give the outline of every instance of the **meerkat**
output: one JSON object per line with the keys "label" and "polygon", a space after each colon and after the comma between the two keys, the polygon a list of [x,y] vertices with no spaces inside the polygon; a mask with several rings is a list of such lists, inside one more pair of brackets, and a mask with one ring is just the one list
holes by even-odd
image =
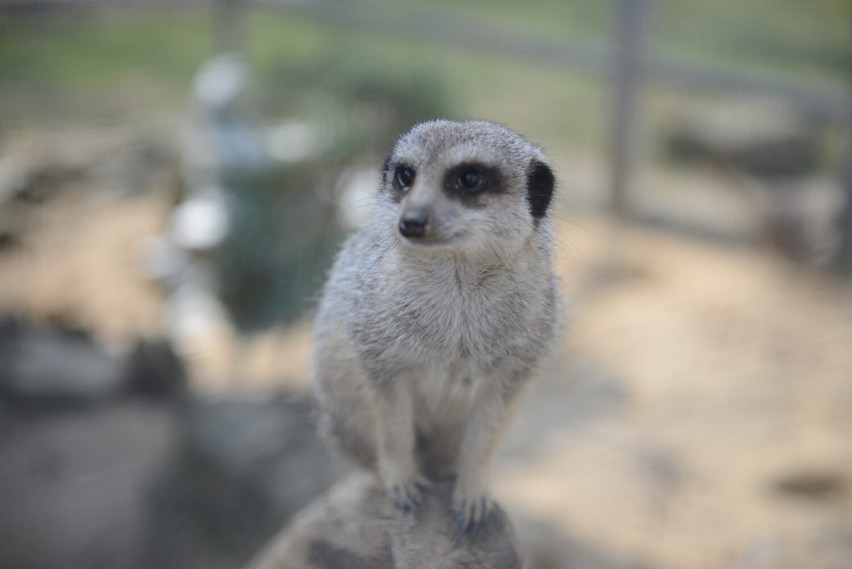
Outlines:
{"label": "meerkat", "polygon": [[506,127],[485,121],[452,122],[440,120],[419,124],[397,141],[384,164],[372,222],[345,241],[324,288],[313,329],[315,383],[320,412],[320,429],[333,446],[378,475],[396,506],[405,513],[416,512],[431,481],[455,478],[453,498],[457,531],[474,533],[485,520],[492,505],[487,483],[492,455],[520,393],[551,346],[559,326],[560,302],[552,261],[553,235],[548,212],[555,186],[554,174],[540,149]]}

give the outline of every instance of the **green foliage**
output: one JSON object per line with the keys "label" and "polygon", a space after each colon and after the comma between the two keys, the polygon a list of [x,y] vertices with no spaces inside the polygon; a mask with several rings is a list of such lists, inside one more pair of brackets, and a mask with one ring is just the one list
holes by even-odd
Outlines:
{"label": "green foliage", "polygon": [[654,24],[652,30],[658,53],[729,67],[735,67],[755,73],[772,73],[800,78],[845,81],[852,55],[852,2],[846,0],[718,0],[711,2],[672,0],[658,0],[653,5]]}
{"label": "green foliage", "polygon": [[[414,40],[388,28],[381,33],[341,30],[289,13],[260,7],[251,9],[246,22],[245,49],[257,80],[258,107],[275,116],[291,113],[344,113],[351,104],[380,109],[390,97],[398,107],[390,111],[391,129],[435,115],[488,117],[546,137],[597,143],[606,85],[567,70],[536,66],[528,62],[468,53],[432,42]],[[0,104],[4,109],[0,130],[79,114],[84,120],[107,113],[118,119],[139,108],[182,108],[194,73],[212,51],[213,17],[207,10],[128,11],[84,16],[0,20]],[[653,50],[666,57],[806,82],[814,80],[845,81],[852,47],[852,3],[847,0],[657,0],[650,3]],[[370,7],[415,18],[426,8],[446,20],[474,21],[499,36],[508,33],[544,39],[570,39],[604,47],[613,40],[615,0],[542,0],[524,4],[513,0],[427,0],[352,0],[347,8]],[[380,133],[374,135],[377,145],[386,137]]]}
{"label": "green foliage", "polygon": [[188,84],[192,74],[209,50],[209,30],[206,21],[190,15],[178,13],[165,15],[147,14],[130,18],[125,17],[108,20],[86,18],[68,21],[52,21],[26,20],[17,25],[7,22],[0,30],[0,76],[3,82],[19,80],[59,87],[102,87],[136,76],[182,88]]}

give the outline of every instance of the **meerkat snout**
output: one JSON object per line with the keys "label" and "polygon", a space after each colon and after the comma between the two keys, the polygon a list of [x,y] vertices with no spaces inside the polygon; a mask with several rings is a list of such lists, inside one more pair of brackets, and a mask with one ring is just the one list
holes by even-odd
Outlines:
{"label": "meerkat snout", "polygon": [[413,206],[404,209],[400,217],[399,226],[400,233],[405,237],[411,239],[418,239],[426,236],[430,227],[430,212],[426,207],[418,206]]}

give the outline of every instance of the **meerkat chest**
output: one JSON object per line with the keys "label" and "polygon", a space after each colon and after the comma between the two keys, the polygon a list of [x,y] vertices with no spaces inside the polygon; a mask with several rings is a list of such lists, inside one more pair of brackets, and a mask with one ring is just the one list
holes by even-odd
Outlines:
{"label": "meerkat chest", "polygon": [[400,276],[387,297],[387,331],[395,337],[389,344],[399,357],[436,367],[446,368],[450,375],[477,375],[470,368],[486,367],[507,351],[507,347],[519,341],[530,319],[531,302],[525,297],[530,293],[507,273],[496,273],[483,269],[459,268],[448,266]]}

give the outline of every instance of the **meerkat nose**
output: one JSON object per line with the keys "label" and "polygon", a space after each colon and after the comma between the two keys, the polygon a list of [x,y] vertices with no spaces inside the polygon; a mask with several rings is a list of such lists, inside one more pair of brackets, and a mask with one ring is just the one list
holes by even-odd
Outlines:
{"label": "meerkat nose", "polygon": [[402,213],[399,224],[399,230],[402,235],[407,238],[421,238],[426,234],[429,222],[429,212],[426,208],[420,207],[409,207]]}

